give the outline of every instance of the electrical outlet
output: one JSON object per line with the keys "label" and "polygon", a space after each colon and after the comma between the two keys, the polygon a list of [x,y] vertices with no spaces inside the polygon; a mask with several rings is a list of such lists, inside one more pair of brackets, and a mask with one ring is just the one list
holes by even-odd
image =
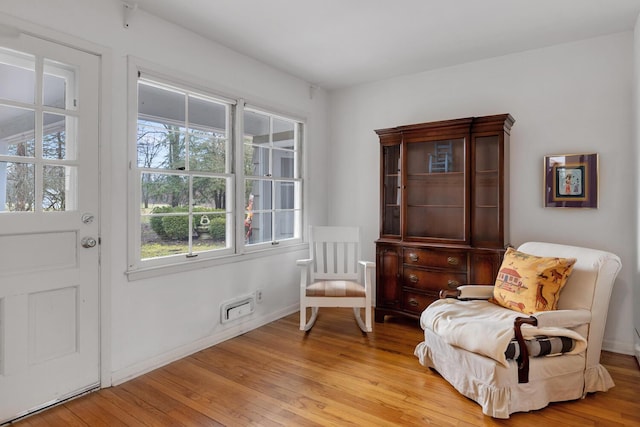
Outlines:
{"label": "electrical outlet", "polygon": [[257,303],[261,303],[263,298],[263,293],[261,289],[257,289],[259,290],[256,290],[256,301]]}

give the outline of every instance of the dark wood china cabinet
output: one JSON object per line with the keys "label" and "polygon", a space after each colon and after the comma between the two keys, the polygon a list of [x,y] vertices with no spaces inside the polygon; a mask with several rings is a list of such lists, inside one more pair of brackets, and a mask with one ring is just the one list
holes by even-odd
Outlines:
{"label": "dark wood china cabinet", "polygon": [[493,284],[508,240],[508,153],[510,130],[515,120],[508,114],[424,123],[376,130],[380,140],[381,154],[381,199],[380,237],[376,242],[376,266],[377,286],[375,320],[381,323],[386,315],[404,315],[417,318],[426,307],[437,298],[440,290],[456,288],[460,284]]}

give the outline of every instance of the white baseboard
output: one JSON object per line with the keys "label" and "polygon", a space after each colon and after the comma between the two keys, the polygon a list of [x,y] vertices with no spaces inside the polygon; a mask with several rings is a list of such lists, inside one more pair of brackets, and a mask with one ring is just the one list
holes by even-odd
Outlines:
{"label": "white baseboard", "polygon": [[634,347],[633,343],[628,342],[624,342],[604,340],[602,346],[602,350],[608,351],[616,353],[630,355],[634,355]]}
{"label": "white baseboard", "polygon": [[222,342],[250,331],[264,325],[289,315],[299,310],[299,305],[295,304],[268,315],[248,320],[214,335],[208,336],[199,340],[177,348],[126,368],[115,371],[111,375],[111,385],[115,386],[118,385],[175,361]]}

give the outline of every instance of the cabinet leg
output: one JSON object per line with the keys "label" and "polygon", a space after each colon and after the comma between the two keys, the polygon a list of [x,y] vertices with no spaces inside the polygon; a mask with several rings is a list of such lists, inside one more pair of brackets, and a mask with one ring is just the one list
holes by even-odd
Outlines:
{"label": "cabinet leg", "polygon": [[378,323],[384,323],[385,318],[385,314],[383,311],[376,309],[375,310],[375,322]]}

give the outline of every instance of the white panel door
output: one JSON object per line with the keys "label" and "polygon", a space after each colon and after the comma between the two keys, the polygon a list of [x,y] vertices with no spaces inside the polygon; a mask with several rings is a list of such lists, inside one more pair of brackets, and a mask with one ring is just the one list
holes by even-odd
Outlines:
{"label": "white panel door", "polygon": [[99,382],[99,196],[98,121],[99,115],[99,57],[67,47],[24,35],[13,38],[0,38],[0,423],[17,417],[98,386]]}

